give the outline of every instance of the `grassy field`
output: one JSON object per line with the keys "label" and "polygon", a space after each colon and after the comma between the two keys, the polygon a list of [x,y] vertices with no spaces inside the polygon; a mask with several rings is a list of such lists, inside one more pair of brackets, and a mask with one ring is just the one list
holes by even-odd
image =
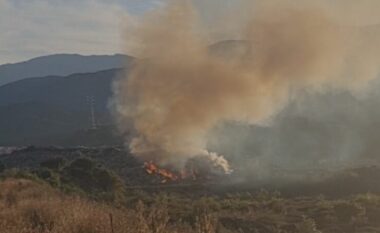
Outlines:
{"label": "grassy field", "polygon": [[149,194],[141,191],[125,192],[123,202],[105,202],[100,200],[96,201],[82,195],[65,193],[40,180],[7,177],[0,182],[0,228],[2,233],[169,233],[173,232],[182,233],[216,233],[245,232],[274,233],[352,233],[357,232],[368,233],[380,232],[380,196],[372,194],[363,194],[335,200],[328,200],[321,196],[313,197],[282,198],[280,194],[263,191],[255,193],[245,193],[194,198],[178,194],[166,193]]}
{"label": "grassy field", "polygon": [[[252,233],[380,233],[380,196],[378,180],[380,169],[374,166],[348,170],[317,183],[304,183],[281,186],[283,190],[254,188],[237,184],[231,186],[204,183],[189,183],[157,184],[160,178],[147,175],[143,168],[128,158],[124,160],[121,152],[110,150],[115,156],[107,160],[97,155],[104,151],[89,151],[92,156],[84,157],[84,149],[76,156],[77,150],[68,151],[65,157],[61,150],[35,150],[3,156],[0,166],[0,233]],[[130,170],[123,172],[117,168],[125,164],[131,166]]]}

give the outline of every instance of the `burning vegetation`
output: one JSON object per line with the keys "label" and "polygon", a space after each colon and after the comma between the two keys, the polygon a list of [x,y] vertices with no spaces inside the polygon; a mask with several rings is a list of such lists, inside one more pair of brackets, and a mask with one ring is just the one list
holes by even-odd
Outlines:
{"label": "burning vegetation", "polygon": [[152,161],[148,162],[146,162],[144,163],[144,167],[146,171],[149,175],[154,175],[158,176],[161,180],[161,183],[167,183],[168,181],[173,182],[177,181],[184,178],[180,174],[173,172],[167,169],[161,168]]}
{"label": "burning vegetation", "polygon": [[162,184],[169,183],[173,183],[194,181],[199,182],[214,180],[218,178],[230,174],[221,170],[213,164],[205,162],[205,160],[198,158],[193,158],[195,159],[188,160],[185,166],[181,169],[170,167],[163,167],[159,165],[152,161],[145,162],[143,166],[147,174],[151,175],[156,176],[160,179]]}

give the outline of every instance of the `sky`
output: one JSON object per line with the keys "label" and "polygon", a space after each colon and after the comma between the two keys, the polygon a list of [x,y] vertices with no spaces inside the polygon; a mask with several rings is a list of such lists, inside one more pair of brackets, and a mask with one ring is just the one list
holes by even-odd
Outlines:
{"label": "sky", "polygon": [[[101,54],[128,53],[128,43],[132,43],[127,32],[126,27],[132,27],[137,24],[143,14],[162,5],[169,0],[0,0],[0,64],[17,62],[39,56],[60,53]],[[329,3],[333,11],[341,11],[346,13],[355,24],[369,24],[380,23],[380,15],[378,11],[380,4],[380,0],[321,0]],[[258,0],[193,0],[203,19],[211,25],[207,26],[219,33],[219,28],[212,26],[214,20],[223,21],[223,17],[219,17],[224,10],[229,8],[233,9],[233,5],[239,2],[252,2]],[[228,29],[228,21],[224,24],[217,23],[224,30]],[[361,14],[361,18],[355,17]]]}
{"label": "sky", "polygon": [[44,0],[0,0],[0,64],[16,62],[21,61],[38,56],[59,53],[102,54],[124,53],[123,48],[127,42],[124,40],[123,29],[126,25],[133,25],[136,18],[145,12],[162,4],[162,0]]}

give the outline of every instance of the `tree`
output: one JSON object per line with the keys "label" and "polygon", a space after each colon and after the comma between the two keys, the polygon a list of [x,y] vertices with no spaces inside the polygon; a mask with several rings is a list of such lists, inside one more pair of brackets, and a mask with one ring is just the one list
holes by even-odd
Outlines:
{"label": "tree", "polygon": [[63,158],[59,157],[55,158],[54,158],[44,161],[45,162],[41,162],[40,166],[46,168],[54,170],[59,170],[66,165],[67,161]]}
{"label": "tree", "polygon": [[109,200],[113,200],[117,199],[121,197],[124,191],[124,186],[120,178],[114,173],[106,168],[100,167],[97,164],[94,160],[87,158],[77,158],[62,170],[62,181],[67,184],[77,187],[94,197]]}
{"label": "tree", "polygon": [[0,173],[5,172],[3,171],[7,168],[6,167],[4,163],[0,161]]}

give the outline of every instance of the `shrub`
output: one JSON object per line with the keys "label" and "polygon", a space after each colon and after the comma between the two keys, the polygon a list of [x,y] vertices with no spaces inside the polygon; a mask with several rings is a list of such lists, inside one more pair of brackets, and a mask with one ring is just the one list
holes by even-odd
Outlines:
{"label": "shrub", "polygon": [[318,230],[317,230],[315,221],[313,219],[309,219],[305,218],[304,219],[301,223],[297,224],[297,227],[298,233],[322,233]]}
{"label": "shrub", "polygon": [[101,199],[107,201],[120,201],[123,199],[124,191],[124,187],[123,183],[119,177],[114,173],[107,169],[97,166],[96,162],[90,159],[86,158],[78,158],[62,169],[61,176],[61,180],[63,184],[67,187],[79,188],[89,195],[94,198]]}
{"label": "shrub", "polygon": [[3,173],[5,171],[6,167],[4,163],[0,161],[0,173]]}
{"label": "shrub", "polygon": [[41,167],[46,168],[53,170],[59,170],[66,165],[67,161],[63,158],[57,157],[58,158],[53,158],[45,161],[40,164]]}

